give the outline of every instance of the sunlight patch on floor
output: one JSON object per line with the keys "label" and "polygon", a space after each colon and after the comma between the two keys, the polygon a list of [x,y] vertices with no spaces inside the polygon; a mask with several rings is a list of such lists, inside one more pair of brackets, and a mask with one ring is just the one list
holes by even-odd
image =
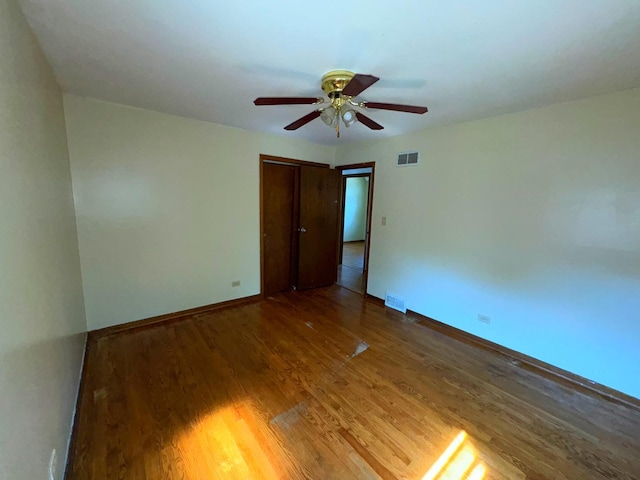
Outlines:
{"label": "sunlight patch on floor", "polygon": [[275,479],[280,478],[253,430],[261,428],[252,424],[252,419],[243,417],[235,406],[227,406],[210,413],[191,425],[190,429],[182,434],[179,441],[179,446],[186,464],[201,465],[206,465],[213,478],[262,478]]}
{"label": "sunlight patch on floor", "polygon": [[482,480],[486,472],[486,467],[482,464],[476,462],[477,458],[476,454],[468,439],[468,437],[465,431],[461,431],[453,440],[422,478],[422,480]]}

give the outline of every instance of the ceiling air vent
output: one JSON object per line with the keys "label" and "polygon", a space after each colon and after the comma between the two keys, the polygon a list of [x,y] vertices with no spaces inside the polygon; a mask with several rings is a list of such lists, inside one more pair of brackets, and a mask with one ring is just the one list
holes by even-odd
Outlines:
{"label": "ceiling air vent", "polygon": [[385,297],[385,306],[392,308],[406,314],[406,301],[403,299],[393,294],[387,293]]}
{"label": "ceiling air vent", "polygon": [[418,165],[419,161],[419,152],[415,151],[416,152],[406,152],[398,154],[397,161],[397,166],[414,166]]}

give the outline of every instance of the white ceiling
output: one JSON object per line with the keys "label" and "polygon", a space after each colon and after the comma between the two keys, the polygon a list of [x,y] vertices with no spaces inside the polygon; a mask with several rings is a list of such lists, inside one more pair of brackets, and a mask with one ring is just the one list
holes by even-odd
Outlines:
{"label": "white ceiling", "polygon": [[251,101],[258,96],[321,96],[320,77],[328,70],[340,68],[378,76],[382,79],[358,98],[364,100],[427,105],[431,111],[425,115],[370,110],[367,114],[386,128],[376,133],[359,124],[344,131],[339,143],[400,134],[432,126],[459,122],[640,86],[640,0],[422,0],[317,2],[292,0],[23,0],[23,9],[55,71],[62,88],[67,92],[252,130],[265,131],[330,145],[337,144],[334,132],[318,120],[294,132],[283,131],[285,125],[314,109],[310,106],[255,107]]}

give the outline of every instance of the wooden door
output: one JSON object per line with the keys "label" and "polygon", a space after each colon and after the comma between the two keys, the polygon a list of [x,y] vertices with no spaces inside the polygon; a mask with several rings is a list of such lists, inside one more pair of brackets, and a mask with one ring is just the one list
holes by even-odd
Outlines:
{"label": "wooden door", "polygon": [[338,250],[338,202],[340,187],[341,173],[334,169],[300,166],[299,218],[298,273],[298,289],[308,289],[333,284],[336,279],[336,266]]}
{"label": "wooden door", "polygon": [[282,291],[289,290],[294,284],[291,278],[292,265],[291,261],[292,243],[292,233],[294,229],[294,204],[296,168],[292,166],[263,163],[262,180],[264,187],[262,192],[263,216],[263,270],[264,294],[267,295]]}

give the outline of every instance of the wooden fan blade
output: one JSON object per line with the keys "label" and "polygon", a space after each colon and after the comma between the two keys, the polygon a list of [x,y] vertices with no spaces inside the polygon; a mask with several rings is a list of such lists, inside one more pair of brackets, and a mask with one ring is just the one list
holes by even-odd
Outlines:
{"label": "wooden fan blade", "polygon": [[321,113],[319,109],[304,116],[283,128],[286,130],[295,130],[305,125],[315,119],[319,117]]}
{"label": "wooden fan blade", "polygon": [[379,78],[371,75],[360,74],[356,74],[343,89],[342,94],[345,95],[354,97],[360,94],[369,87],[375,83],[379,80]]}
{"label": "wooden fan blade", "polygon": [[318,103],[321,99],[314,97],[260,97],[254,100],[254,105],[259,106],[287,105],[308,104],[313,104]]}
{"label": "wooden fan blade", "polygon": [[397,111],[402,112],[418,114],[423,114],[429,111],[428,110],[427,107],[406,105],[395,104],[374,102],[363,102],[362,106],[368,108]]}
{"label": "wooden fan blade", "polygon": [[365,125],[369,128],[373,130],[381,130],[385,128],[370,118],[359,112],[356,112],[356,116],[359,122],[360,122]]}

